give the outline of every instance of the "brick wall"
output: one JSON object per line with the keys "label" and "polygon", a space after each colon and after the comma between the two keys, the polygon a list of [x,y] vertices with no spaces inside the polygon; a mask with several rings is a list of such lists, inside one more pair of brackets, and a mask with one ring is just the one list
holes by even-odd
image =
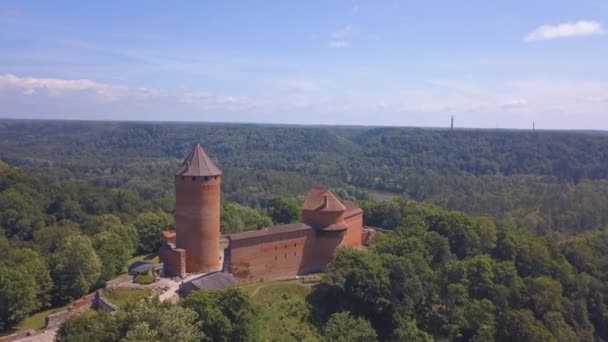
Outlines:
{"label": "brick wall", "polygon": [[363,235],[363,215],[361,210],[357,210],[355,215],[347,216],[345,218],[345,222],[348,227],[346,231],[342,242],[340,246],[344,247],[345,246],[350,247],[357,248],[361,247],[363,243],[362,239]]}
{"label": "brick wall", "polygon": [[232,241],[230,245],[230,271],[239,281],[243,282],[294,276],[304,274],[322,271],[329,262],[334,258],[336,249],[340,246],[343,236],[343,231],[333,231],[327,232],[319,231],[312,229],[295,232],[285,233],[278,232],[274,234],[242,240]]}
{"label": "brick wall", "polygon": [[163,263],[164,273],[165,276],[185,276],[186,272],[186,251],[182,249],[174,248],[171,245],[167,244],[163,245],[159,251],[159,260]]}
{"label": "brick wall", "polygon": [[217,271],[221,268],[220,251],[220,197],[221,177],[217,176],[205,177],[175,176],[175,195],[176,199],[175,208],[176,247],[186,249],[186,272],[206,272]]}
{"label": "brick wall", "polygon": [[293,276],[297,275],[304,261],[305,256],[304,252],[306,243],[314,233],[311,229],[302,231],[286,233],[280,233],[231,242],[230,249],[230,269],[232,274],[240,281],[253,281],[271,278]]}

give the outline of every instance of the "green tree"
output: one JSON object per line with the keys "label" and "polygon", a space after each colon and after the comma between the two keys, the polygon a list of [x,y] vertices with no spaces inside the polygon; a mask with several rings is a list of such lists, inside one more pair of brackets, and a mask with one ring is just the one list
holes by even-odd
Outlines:
{"label": "green tree", "polygon": [[98,257],[89,238],[82,235],[73,235],[65,238],[60,244],[57,250],[50,256],[51,276],[55,285],[54,290],[54,298],[57,303],[65,303],[83,296],[89,291],[98,279],[100,275],[101,265]]}
{"label": "green tree", "polygon": [[19,267],[10,267],[0,264],[0,331],[17,323],[41,306],[37,297],[39,294],[39,287],[35,279],[33,274],[29,274],[26,269]]}
{"label": "green tree", "polygon": [[143,341],[150,342],[160,342],[157,332],[149,326],[148,322],[140,322],[135,325],[132,329],[128,331],[125,337],[120,341],[125,342],[139,342]]}
{"label": "green tree", "polygon": [[381,258],[377,255],[348,248],[339,250],[334,261],[328,265],[326,282],[337,289],[338,301],[339,308],[364,317],[370,320],[376,329],[381,329],[387,320],[392,299],[390,289],[391,285],[388,272],[383,266]]}
{"label": "green tree", "polygon": [[133,222],[133,224],[137,232],[139,239],[138,249],[139,253],[150,253],[158,251],[162,242],[161,231],[172,229],[174,222],[173,216],[162,211],[158,211],[156,212],[147,212],[138,214]]}
{"label": "green tree", "polygon": [[[141,300],[127,307],[116,315],[116,320],[119,326],[120,336],[133,339],[135,336],[144,334],[157,336],[159,341],[168,342],[198,342],[204,337],[199,328],[199,324],[196,320],[197,316],[195,312],[189,309],[174,305],[161,303],[157,300]],[[152,333],[151,328],[156,334]]]}
{"label": "green tree", "polygon": [[182,303],[183,307],[194,310],[198,316],[198,322],[200,322],[202,331],[205,335],[207,341],[252,341],[261,339],[261,322],[259,318],[259,310],[248,295],[241,290],[237,289],[230,289],[222,291],[196,291],[190,294]]}
{"label": "green tree", "polygon": [[259,209],[254,209],[242,206],[236,203],[227,202],[223,202],[221,208],[221,230],[224,234],[233,233],[249,230],[255,230],[264,227],[272,226],[272,220],[268,215]]}
{"label": "green tree", "polygon": [[101,267],[100,274],[98,281],[103,282],[109,280],[114,276],[121,273],[127,261],[131,258],[133,251],[130,244],[124,241],[121,236],[109,231],[104,231],[93,235],[92,240],[96,253],[99,258]]}
{"label": "green tree", "polygon": [[119,334],[118,325],[113,316],[101,311],[95,311],[79,315],[73,316],[64,322],[57,331],[55,342],[114,342],[119,340]]}
{"label": "green tree", "polygon": [[292,198],[280,197],[276,197],[271,199],[269,203],[268,210],[273,222],[277,224],[285,224],[292,223],[300,221],[300,207],[298,203]]}
{"label": "green tree", "polygon": [[556,341],[555,337],[546,329],[542,323],[536,320],[532,312],[526,309],[520,310],[509,310],[503,313],[499,319],[500,324],[497,327],[497,341],[526,341],[535,342]]}
{"label": "green tree", "polygon": [[120,237],[124,243],[126,243],[130,250],[135,251],[138,244],[138,239],[137,232],[133,226],[129,224],[123,224],[120,218],[114,215],[108,214],[103,214],[105,215],[95,216],[89,221],[84,228],[84,231],[90,235],[94,235],[103,232],[108,232]]}
{"label": "green tree", "polygon": [[377,341],[377,333],[366,319],[358,317],[354,317],[348,312],[339,312],[330,316],[330,317],[323,331],[323,341],[352,342],[366,342]]}
{"label": "green tree", "polygon": [[37,297],[38,305],[37,309],[47,307],[50,303],[50,292],[53,286],[52,280],[50,276],[49,269],[44,258],[34,251],[28,248],[15,248],[10,251],[9,255],[4,257],[0,263],[4,262],[7,266],[19,269],[26,274],[34,277],[37,290]]}
{"label": "green tree", "polygon": [[416,321],[399,319],[399,322],[394,332],[395,341],[427,342],[431,342],[434,341],[433,337],[429,334],[422,330],[417,326]]}

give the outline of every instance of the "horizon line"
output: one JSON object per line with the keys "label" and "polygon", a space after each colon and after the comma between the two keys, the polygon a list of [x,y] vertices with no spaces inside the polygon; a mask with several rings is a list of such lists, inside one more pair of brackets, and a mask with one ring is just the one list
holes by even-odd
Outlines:
{"label": "horizon line", "polygon": [[284,126],[307,127],[324,127],[353,128],[403,128],[418,129],[441,130],[475,130],[498,131],[528,131],[533,132],[538,131],[583,132],[608,132],[608,129],[572,128],[574,129],[552,128],[525,128],[491,127],[469,127],[465,126],[452,128],[448,125],[446,126],[384,125],[348,124],[325,124],[321,123],[315,124],[289,123],[265,122],[235,121],[198,121],[180,120],[176,121],[166,120],[145,120],[113,119],[91,119],[51,118],[30,118],[0,117],[0,121],[6,120],[9,121],[54,121],[104,123],[132,123],[155,124],[201,124],[224,125],[241,125],[264,126]]}

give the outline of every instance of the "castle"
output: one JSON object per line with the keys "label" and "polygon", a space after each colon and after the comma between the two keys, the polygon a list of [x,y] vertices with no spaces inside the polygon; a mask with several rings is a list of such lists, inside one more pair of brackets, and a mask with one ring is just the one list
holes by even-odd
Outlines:
{"label": "castle", "polygon": [[163,244],[158,254],[164,266],[164,275],[184,277],[188,273],[205,273],[219,271],[230,273],[240,282],[287,277],[322,271],[333,258],[337,248],[344,247],[360,248],[373,232],[363,227],[363,211],[351,201],[341,202],[329,189],[313,188],[307,193],[302,209],[302,223],[281,225],[233,234],[220,235],[220,201],[221,171],[208,156],[201,146],[197,144],[175,173],[175,231],[163,231]]}

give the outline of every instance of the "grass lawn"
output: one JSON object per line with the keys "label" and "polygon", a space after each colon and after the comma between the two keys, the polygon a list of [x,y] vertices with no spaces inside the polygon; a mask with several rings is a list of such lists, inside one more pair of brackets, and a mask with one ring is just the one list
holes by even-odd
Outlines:
{"label": "grass lawn", "polygon": [[55,313],[59,311],[65,310],[69,305],[63,307],[50,309],[43,311],[37,313],[24,319],[20,324],[15,327],[15,332],[20,332],[30,330],[40,330],[44,328],[46,321],[46,317],[50,314]]}
{"label": "grass lawn", "polygon": [[291,280],[287,281],[264,282],[245,285],[240,288],[249,293],[255,301],[261,304],[266,304],[278,301],[286,297],[290,297],[303,299],[310,293],[312,286],[308,284],[304,284],[299,280]]}
{"label": "grass lawn", "polygon": [[308,321],[309,309],[306,301],[306,297],[312,290],[312,284],[302,284],[300,280],[284,281],[264,282],[244,285],[239,287],[244,291],[249,293],[255,303],[262,307],[262,318],[264,326],[265,339],[269,341],[318,341],[319,337],[317,331]]}
{"label": "grass lawn", "polygon": [[135,302],[142,299],[149,298],[152,294],[152,290],[148,288],[115,288],[111,289],[105,289],[103,293],[106,298],[112,303],[120,308],[125,306],[126,304]]}

